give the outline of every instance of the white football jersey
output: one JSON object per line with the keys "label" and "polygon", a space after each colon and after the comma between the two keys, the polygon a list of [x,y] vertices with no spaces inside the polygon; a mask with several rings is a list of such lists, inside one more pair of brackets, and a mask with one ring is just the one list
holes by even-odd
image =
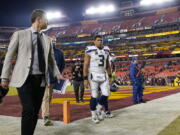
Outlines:
{"label": "white football jersey", "polygon": [[105,46],[101,49],[100,49],[95,46],[87,46],[86,51],[85,49],[85,53],[89,55],[90,57],[89,73],[106,73],[107,58],[108,60],[109,58],[109,54],[110,50],[108,46]]}

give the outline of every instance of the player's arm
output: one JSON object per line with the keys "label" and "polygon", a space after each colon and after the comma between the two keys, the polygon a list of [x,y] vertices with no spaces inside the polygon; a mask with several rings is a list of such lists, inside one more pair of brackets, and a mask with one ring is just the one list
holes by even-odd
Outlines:
{"label": "player's arm", "polygon": [[89,70],[88,72],[89,68],[90,60],[90,56],[89,55],[85,53],[84,62],[83,70],[84,82],[85,87],[87,88],[89,84],[88,79],[88,74]]}
{"label": "player's arm", "polygon": [[83,74],[84,77],[87,77],[88,75],[88,74],[89,70],[88,72],[90,61],[90,56],[87,54],[85,54],[84,61]]}
{"label": "player's arm", "polygon": [[107,65],[106,63],[106,69],[110,80],[112,77],[112,73],[111,66],[109,60],[109,55],[106,61]]}
{"label": "player's arm", "polygon": [[90,60],[90,54],[91,50],[90,52],[90,47],[86,47],[85,51],[84,62],[83,71],[84,83],[84,87],[87,88],[88,88],[89,84],[88,77],[89,70]]}

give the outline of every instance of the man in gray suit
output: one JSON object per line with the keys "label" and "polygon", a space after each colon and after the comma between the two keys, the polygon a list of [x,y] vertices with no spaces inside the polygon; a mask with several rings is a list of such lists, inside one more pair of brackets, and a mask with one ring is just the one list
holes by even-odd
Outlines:
{"label": "man in gray suit", "polygon": [[[48,66],[53,73],[53,76],[57,78],[58,82],[63,78],[58,69],[54,57],[54,53],[51,45],[51,41],[49,37],[42,33],[41,30],[47,28],[48,22],[46,17],[46,13],[43,10],[37,9],[32,12],[31,19],[32,24],[31,28],[15,32],[12,37],[9,45],[7,53],[5,59],[1,76],[2,81],[1,82],[2,87],[6,88],[10,86],[16,87],[18,89],[18,93],[22,107],[21,133],[21,135],[33,135],[37,122],[38,118],[38,114],[41,106],[42,100],[44,93],[45,87],[48,83]],[[11,61],[15,55],[17,57],[15,65],[12,74],[11,80],[9,80],[11,65]]]}

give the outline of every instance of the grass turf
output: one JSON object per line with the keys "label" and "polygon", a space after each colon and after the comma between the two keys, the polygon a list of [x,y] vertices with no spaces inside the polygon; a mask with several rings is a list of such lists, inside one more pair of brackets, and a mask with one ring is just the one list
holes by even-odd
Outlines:
{"label": "grass turf", "polygon": [[180,116],[178,117],[172,122],[164,129],[157,135],[180,135]]}

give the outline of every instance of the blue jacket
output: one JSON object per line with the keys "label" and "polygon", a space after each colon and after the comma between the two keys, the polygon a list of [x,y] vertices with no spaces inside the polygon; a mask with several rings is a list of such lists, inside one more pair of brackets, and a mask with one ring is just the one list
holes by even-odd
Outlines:
{"label": "blue jacket", "polygon": [[130,70],[130,78],[133,84],[137,83],[141,83],[142,81],[142,74],[140,70],[139,68],[138,70],[138,65],[133,63],[131,63]]}
{"label": "blue jacket", "polygon": [[[57,65],[58,68],[61,73],[63,72],[65,66],[65,62],[64,55],[60,48],[57,46],[53,45],[54,53],[55,58]],[[51,71],[49,71],[50,81],[50,83],[56,83],[56,78],[54,78]]]}

